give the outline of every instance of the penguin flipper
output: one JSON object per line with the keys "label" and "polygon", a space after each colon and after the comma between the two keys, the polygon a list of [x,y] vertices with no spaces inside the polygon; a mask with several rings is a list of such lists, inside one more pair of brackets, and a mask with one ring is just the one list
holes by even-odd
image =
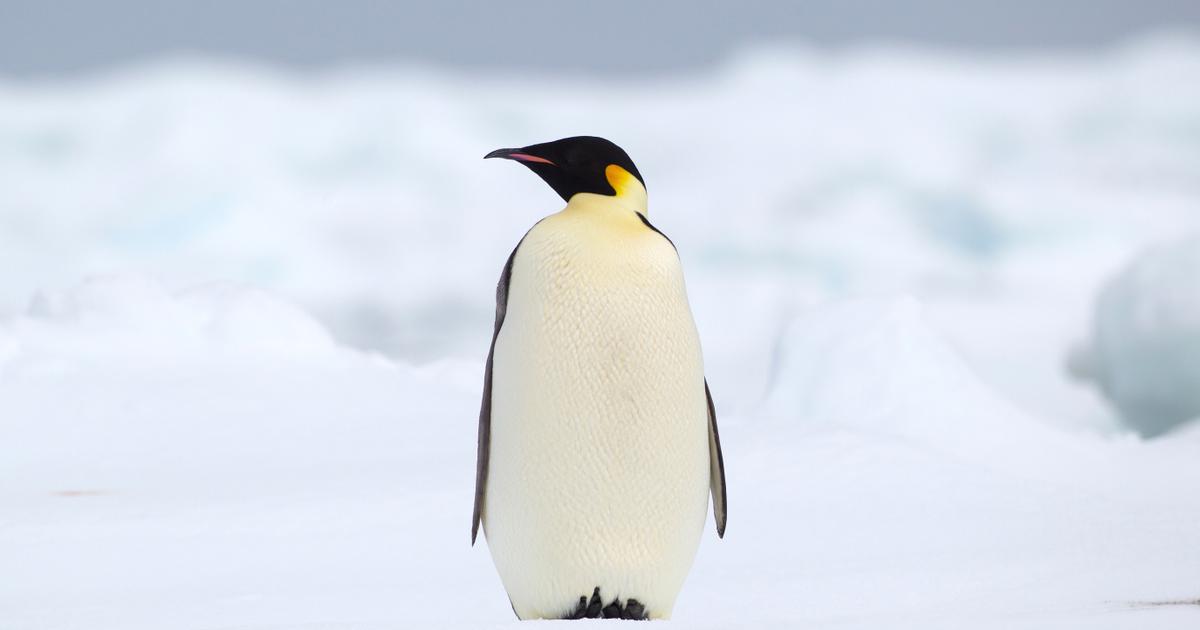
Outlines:
{"label": "penguin flipper", "polygon": [[710,490],[712,497],[714,512],[714,518],[719,538],[723,538],[726,526],[727,516],[727,501],[725,475],[722,450],[720,442],[714,403],[705,378],[705,391],[708,414],[708,431],[710,458]]}
{"label": "penguin flipper", "polygon": [[496,341],[505,317],[508,298],[508,293],[515,256],[520,246],[519,242],[508,258],[502,272],[497,286],[494,331],[486,361],[481,406],[479,416],[477,452],[477,468],[471,537],[471,544],[475,543],[482,518],[483,505],[486,489],[490,451],[490,433],[492,398],[492,383],[493,357]]}

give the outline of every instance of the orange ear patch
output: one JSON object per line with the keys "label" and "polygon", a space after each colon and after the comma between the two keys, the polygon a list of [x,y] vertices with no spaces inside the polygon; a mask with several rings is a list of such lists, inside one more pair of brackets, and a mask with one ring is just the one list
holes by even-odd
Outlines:
{"label": "orange ear patch", "polygon": [[622,196],[628,189],[630,185],[636,178],[627,170],[615,164],[611,164],[606,167],[605,171],[606,179],[615,192],[617,196]]}

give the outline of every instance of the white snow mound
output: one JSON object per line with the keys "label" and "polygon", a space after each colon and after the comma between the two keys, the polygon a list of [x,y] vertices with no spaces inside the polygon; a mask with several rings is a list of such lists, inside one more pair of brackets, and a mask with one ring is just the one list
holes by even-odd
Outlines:
{"label": "white snow mound", "polygon": [[1119,410],[1129,425],[1145,436],[1159,435],[1200,416],[1200,233],[1181,240],[1147,250],[1105,284],[1095,303],[1091,340],[1071,354],[1069,367],[1075,375],[1092,381]]}
{"label": "white snow mound", "polygon": [[783,335],[777,349],[772,389],[765,402],[764,415],[775,419],[794,420],[818,430],[839,429],[917,441],[945,452],[983,459],[1005,467],[1014,463],[1013,452],[1023,452],[1022,468],[1039,452],[1050,465],[1060,450],[1073,448],[1057,431],[1029,417],[985,385],[928,322],[921,303],[911,298],[887,300],[856,300],[815,309],[794,319]]}
{"label": "white snow mound", "polygon": [[8,322],[8,334],[0,333],[0,366],[26,360],[30,362],[113,357],[176,360],[182,356],[195,357],[291,358],[310,357],[330,358],[342,351],[326,329],[304,311],[258,290],[225,284],[211,284],[174,293],[152,280],[139,276],[96,277],[65,291],[40,291],[32,300],[25,314]]}

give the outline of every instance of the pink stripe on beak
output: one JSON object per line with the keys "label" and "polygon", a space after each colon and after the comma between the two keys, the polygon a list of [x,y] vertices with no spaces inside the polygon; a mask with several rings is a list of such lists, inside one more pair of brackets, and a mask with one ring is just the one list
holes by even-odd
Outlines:
{"label": "pink stripe on beak", "polygon": [[514,160],[525,162],[542,163],[554,166],[556,166],[553,162],[547,159],[528,154],[520,153],[511,153],[506,156],[507,157]]}

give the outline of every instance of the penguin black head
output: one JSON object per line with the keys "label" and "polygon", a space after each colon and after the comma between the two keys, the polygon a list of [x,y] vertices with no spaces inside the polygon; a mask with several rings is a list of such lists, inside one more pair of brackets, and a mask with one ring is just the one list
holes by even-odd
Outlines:
{"label": "penguin black head", "polygon": [[611,196],[620,196],[630,185],[630,180],[636,178],[644,190],[644,179],[626,152],[612,142],[602,138],[590,136],[577,136],[519,148],[498,149],[487,154],[485,158],[502,158],[514,160],[522,163],[540,177],[567,202],[577,193],[592,193]]}

